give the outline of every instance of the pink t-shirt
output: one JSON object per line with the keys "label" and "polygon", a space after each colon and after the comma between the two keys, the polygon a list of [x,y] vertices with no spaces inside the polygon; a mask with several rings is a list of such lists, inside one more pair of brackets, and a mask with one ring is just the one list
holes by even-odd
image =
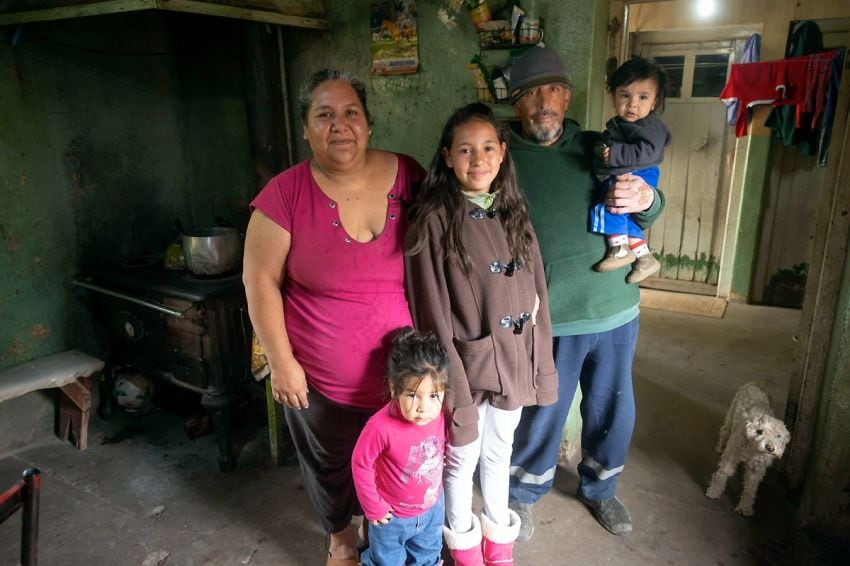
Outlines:
{"label": "pink t-shirt", "polygon": [[406,228],[406,205],[412,201],[414,189],[424,176],[424,171],[414,159],[398,154],[398,173],[394,184],[387,193],[387,216],[384,231],[373,241],[362,243],[349,236],[342,225],[336,203],[321,190],[312,175],[309,161],[301,162],[272,178],[251,204],[291,234],[291,246],[287,260],[283,295],[287,331],[295,357],[305,370],[310,388],[333,401],[348,406],[376,409],[386,402],[385,388],[386,361],[389,350],[389,334],[399,327],[412,324],[404,288],[403,241]]}
{"label": "pink t-shirt", "polygon": [[439,498],[442,485],[443,458],[445,449],[446,427],[443,413],[427,425],[419,426],[404,419],[400,414],[395,401],[391,401],[369,419],[361,433],[352,455],[352,473],[358,498],[367,520],[383,519],[390,510],[396,518],[417,516],[431,507]]}

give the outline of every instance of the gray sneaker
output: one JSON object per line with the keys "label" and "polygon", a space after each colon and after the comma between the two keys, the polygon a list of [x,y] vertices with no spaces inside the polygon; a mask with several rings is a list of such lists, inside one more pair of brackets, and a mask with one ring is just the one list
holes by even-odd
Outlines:
{"label": "gray sneaker", "polygon": [[534,505],[514,502],[509,504],[509,508],[515,512],[519,516],[521,523],[519,533],[516,540],[522,542],[530,540],[533,536],[534,528],[532,510],[533,506]]}
{"label": "gray sneaker", "polygon": [[577,497],[583,504],[587,506],[598,522],[608,531],[618,536],[624,536],[629,534],[632,530],[632,525],[630,515],[626,507],[615,497],[610,499],[598,500],[592,500],[585,498],[581,493],[577,493]]}
{"label": "gray sneaker", "polygon": [[593,269],[599,272],[610,272],[633,263],[636,259],[636,257],[628,245],[618,245],[607,248],[605,256],[602,260],[593,266]]}
{"label": "gray sneaker", "polygon": [[631,271],[626,277],[626,282],[630,284],[635,284],[640,282],[659,270],[661,266],[660,262],[656,259],[652,253],[649,253],[638,258],[632,265]]}

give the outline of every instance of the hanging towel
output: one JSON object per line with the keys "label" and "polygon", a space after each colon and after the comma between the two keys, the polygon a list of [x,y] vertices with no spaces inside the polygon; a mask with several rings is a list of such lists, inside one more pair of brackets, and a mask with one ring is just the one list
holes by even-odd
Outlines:
{"label": "hanging towel", "polygon": [[[797,128],[797,113],[794,107],[774,109],[767,118],[765,125],[774,129],[785,146],[802,145],[803,154],[813,155],[816,139],[810,128]],[[796,23],[793,27],[787,43],[785,57],[794,57],[806,55],[823,51],[822,33],[816,22],[804,20]]]}
{"label": "hanging towel", "polygon": [[818,135],[818,166],[823,167],[827,166],[828,151],[831,135],[832,127],[836,109],[841,78],[846,52],[845,48],[840,48],[837,55],[831,62],[829,81],[826,93],[826,98],[823,117]]}

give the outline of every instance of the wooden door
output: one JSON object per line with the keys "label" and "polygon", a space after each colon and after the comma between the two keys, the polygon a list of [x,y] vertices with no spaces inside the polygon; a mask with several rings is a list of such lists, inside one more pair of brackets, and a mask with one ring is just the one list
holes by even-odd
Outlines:
{"label": "wooden door", "polygon": [[725,107],[718,97],[725,83],[735,49],[735,40],[692,43],[663,43],[663,34],[654,32],[652,43],[637,41],[640,56],[653,59],[665,68],[671,81],[671,92],[661,118],[671,131],[673,142],[665,151],[659,184],[667,199],[666,210],[647,234],[649,246],[663,264],[658,276],[647,280],[646,286],[688,292],[715,295],[717,286],[727,211],[731,166],[731,151],[734,147],[734,129],[727,124]]}

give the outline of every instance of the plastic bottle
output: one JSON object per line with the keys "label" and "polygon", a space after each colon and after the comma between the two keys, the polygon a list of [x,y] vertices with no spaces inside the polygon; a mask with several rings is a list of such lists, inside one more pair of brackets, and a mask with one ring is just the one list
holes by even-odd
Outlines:
{"label": "plastic bottle", "polygon": [[523,21],[521,25],[519,36],[519,42],[523,44],[536,43],[540,41],[540,31],[541,27],[540,22],[540,17],[539,4],[538,0],[523,0],[520,5],[524,12]]}
{"label": "plastic bottle", "polygon": [[185,269],[186,265],[185,261],[185,257],[181,242],[178,240],[171,243],[166,250],[164,257],[164,267],[167,269],[178,270]]}

